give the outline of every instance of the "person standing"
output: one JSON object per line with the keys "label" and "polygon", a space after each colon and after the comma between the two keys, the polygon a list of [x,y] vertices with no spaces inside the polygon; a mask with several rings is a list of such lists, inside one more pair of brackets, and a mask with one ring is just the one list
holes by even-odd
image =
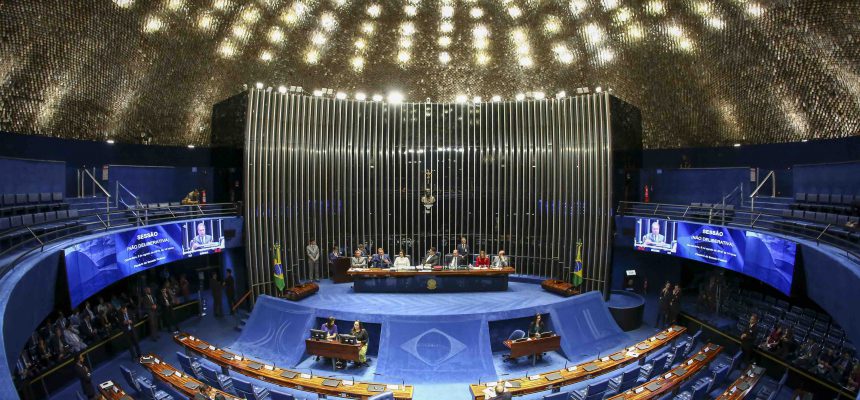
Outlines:
{"label": "person standing", "polygon": [[750,318],[747,326],[741,334],[740,336],[741,348],[743,355],[743,361],[746,367],[751,363],[754,363],[756,358],[755,351],[755,341],[757,340],[758,330],[758,314],[752,314]]}
{"label": "person standing", "polygon": [[369,338],[368,332],[366,330],[362,325],[360,321],[356,320],[354,323],[351,333],[356,339],[356,340],[361,346],[359,353],[359,358],[358,365],[360,366],[367,367],[368,366],[366,354],[367,354]]}
{"label": "person standing", "polygon": [[144,308],[148,313],[148,322],[151,341],[157,341],[159,337],[158,330],[158,304],[153,296],[149,287],[144,288],[143,304]]}
{"label": "person standing", "polygon": [[234,310],[233,309],[235,301],[235,291],[236,287],[234,278],[231,269],[226,269],[226,276],[223,284],[229,309],[230,316],[234,314]]}
{"label": "person standing", "polygon": [[179,285],[181,297],[183,302],[188,302],[190,297],[190,284],[185,274],[181,274],[179,281]]}
{"label": "person standing", "polygon": [[654,326],[658,329],[664,328],[667,322],[669,311],[669,305],[671,297],[671,284],[668,280],[659,294],[658,301],[657,320]]}
{"label": "person standing", "polygon": [[313,282],[319,282],[320,274],[319,267],[320,249],[314,239],[311,239],[306,247],[306,257],[309,277]]}
{"label": "person standing", "polygon": [[461,257],[463,258],[466,264],[469,264],[471,259],[469,254],[470,249],[467,240],[465,236],[460,238],[460,243],[455,247]]}
{"label": "person standing", "polygon": [[219,317],[223,316],[223,288],[222,284],[218,279],[217,272],[213,272],[210,279],[209,283],[213,301],[213,313],[215,317]]}
{"label": "person standing", "polygon": [[93,385],[92,379],[92,375],[90,369],[86,364],[83,354],[79,354],[75,366],[75,370],[81,384],[84,395],[89,399],[95,398],[95,389]]}
{"label": "person standing", "polygon": [[162,323],[164,328],[169,332],[177,332],[179,329],[177,324],[176,324],[173,312],[172,296],[166,285],[161,291],[161,295],[159,299],[161,309]]}
{"label": "person standing", "polygon": [[681,304],[680,306],[681,296],[681,290],[679,284],[676,284],[672,292],[670,300],[669,309],[669,324],[676,324],[679,315],[681,310]]}
{"label": "person standing", "polygon": [[133,360],[137,360],[142,355],[134,326],[134,320],[126,305],[123,305],[119,313],[122,320],[122,329],[124,334],[128,340],[129,344],[129,350]]}

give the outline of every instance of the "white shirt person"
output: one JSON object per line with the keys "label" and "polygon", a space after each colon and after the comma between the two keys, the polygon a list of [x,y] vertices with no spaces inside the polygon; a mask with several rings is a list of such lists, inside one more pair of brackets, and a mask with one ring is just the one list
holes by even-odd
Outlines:
{"label": "white shirt person", "polygon": [[401,250],[398,255],[395,259],[394,263],[394,267],[409,267],[411,264],[409,258],[405,255],[404,251]]}

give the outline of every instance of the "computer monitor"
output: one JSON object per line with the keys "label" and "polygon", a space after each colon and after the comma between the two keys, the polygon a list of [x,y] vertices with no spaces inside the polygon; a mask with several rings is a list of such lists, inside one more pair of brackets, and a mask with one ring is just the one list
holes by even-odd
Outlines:
{"label": "computer monitor", "polygon": [[342,334],[340,335],[339,335],[341,343],[348,344],[356,344],[356,337],[352,335]]}
{"label": "computer monitor", "polygon": [[311,328],[310,333],[311,339],[320,340],[324,340],[328,337],[327,336],[326,332],[322,330],[312,329]]}

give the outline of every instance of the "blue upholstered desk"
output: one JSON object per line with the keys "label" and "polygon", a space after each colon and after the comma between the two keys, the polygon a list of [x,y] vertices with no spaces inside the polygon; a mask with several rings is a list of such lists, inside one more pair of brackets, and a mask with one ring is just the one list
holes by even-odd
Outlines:
{"label": "blue upholstered desk", "polygon": [[354,291],[359,292],[398,293],[440,293],[463,292],[506,291],[508,287],[508,281],[509,275],[515,272],[513,267],[498,269],[481,269],[477,268],[433,271],[429,270],[402,270],[371,268],[363,269],[352,269],[347,272],[354,280]]}

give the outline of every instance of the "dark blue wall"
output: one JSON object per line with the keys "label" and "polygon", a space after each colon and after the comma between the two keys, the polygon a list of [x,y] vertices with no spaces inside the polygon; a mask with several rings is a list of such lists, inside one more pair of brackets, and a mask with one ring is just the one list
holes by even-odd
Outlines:
{"label": "dark blue wall", "polygon": [[0,193],[8,194],[27,193],[49,193],[65,191],[65,163],[61,161],[46,161],[12,158],[0,158]]}
{"label": "dark blue wall", "polygon": [[[116,190],[116,182],[118,181],[141,199],[142,203],[163,202],[174,202],[179,201],[189,192],[196,188],[207,191],[208,202],[212,202],[213,178],[213,169],[208,167],[193,167],[139,166],[112,165],[108,167],[108,177],[107,186],[112,193]],[[129,201],[123,192],[123,199]]]}
{"label": "dark blue wall", "polygon": [[860,162],[845,162],[847,163],[827,164],[798,165],[793,168],[793,186],[796,193],[846,194],[860,195]]}
{"label": "dark blue wall", "polygon": [[695,168],[693,169],[647,169],[641,171],[640,185],[639,192],[643,193],[644,185],[648,185],[650,190],[650,201],[660,203],[687,204],[694,202],[700,202],[715,203],[720,202],[723,196],[731,192],[743,182],[745,194],[750,194],[750,168]]}

